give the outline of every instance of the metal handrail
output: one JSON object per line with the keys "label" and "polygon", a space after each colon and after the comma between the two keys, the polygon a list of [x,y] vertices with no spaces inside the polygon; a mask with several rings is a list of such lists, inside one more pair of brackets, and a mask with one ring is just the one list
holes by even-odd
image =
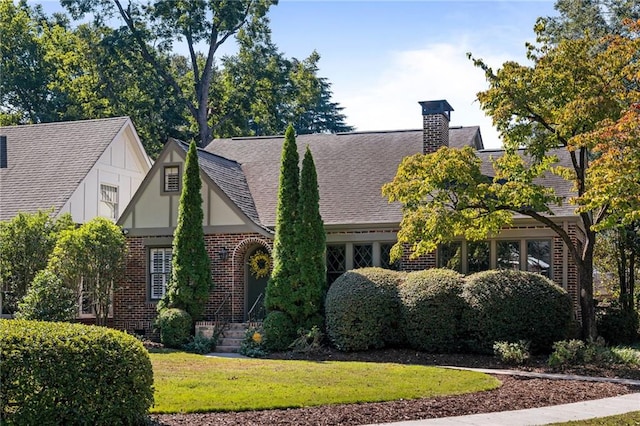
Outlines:
{"label": "metal handrail", "polygon": [[231,293],[226,293],[226,294],[223,300],[214,313],[213,317],[216,324],[221,324],[224,322],[220,321],[221,315],[221,311],[222,309],[230,298],[231,297]]}
{"label": "metal handrail", "polygon": [[247,315],[249,323],[253,323],[253,316],[255,308],[259,305],[258,304],[264,296],[264,293],[260,293],[260,294],[256,299],[256,300],[249,311]]}

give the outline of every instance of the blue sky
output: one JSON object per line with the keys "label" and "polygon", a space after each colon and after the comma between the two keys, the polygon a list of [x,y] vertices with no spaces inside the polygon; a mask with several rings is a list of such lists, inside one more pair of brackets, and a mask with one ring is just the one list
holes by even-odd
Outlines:
{"label": "blue sky", "polygon": [[[500,147],[498,135],[474,98],[477,92],[488,88],[483,73],[466,58],[467,51],[483,59],[496,69],[506,60],[525,61],[525,42],[534,40],[533,26],[538,16],[555,16],[554,1],[426,1],[391,1],[363,0],[347,1],[281,0],[269,12],[273,41],[286,55],[302,59],[315,49],[321,55],[319,75],[331,81],[335,101],[344,106],[348,124],[355,126],[359,131],[412,129],[421,127],[420,108],[417,101],[447,99],[454,109],[451,125],[480,125],[485,147]],[[40,1],[48,13],[60,8],[57,1]]]}

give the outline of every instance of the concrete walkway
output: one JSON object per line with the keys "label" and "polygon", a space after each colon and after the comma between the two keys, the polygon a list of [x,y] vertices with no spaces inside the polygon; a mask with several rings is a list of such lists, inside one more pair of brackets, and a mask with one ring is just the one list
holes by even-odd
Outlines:
{"label": "concrete walkway", "polygon": [[490,413],[462,416],[388,423],[384,426],[452,426],[457,425],[476,426],[509,425],[509,426],[542,425],[552,423],[591,419],[626,413],[634,411],[640,411],[640,392],[616,397],[554,406],[520,410]]}

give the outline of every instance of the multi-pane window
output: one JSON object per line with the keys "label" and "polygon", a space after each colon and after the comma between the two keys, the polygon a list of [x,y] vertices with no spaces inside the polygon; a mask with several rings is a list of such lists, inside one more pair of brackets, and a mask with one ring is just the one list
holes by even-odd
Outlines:
{"label": "multi-pane window", "polygon": [[395,270],[399,269],[399,262],[391,262],[390,255],[391,250],[394,244],[392,243],[380,243],[380,266],[385,269],[390,269]]}
{"label": "multi-pane window", "polygon": [[118,213],[118,187],[112,185],[102,184],[100,186],[100,215],[111,219],[116,220]]}
{"label": "multi-pane window", "polygon": [[452,242],[440,245],[438,249],[438,268],[446,268],[454,270],[458,272],[462,272],[462,243],[457,241],[458,242]]}
{"label": "multi-pane window", "polygon": [[373,246],[370,244],[354,244],[353,249],[353,260],[354,268],[360,268],[369,267],[373,266]]}
{"label": "multi-pane window", "polygon": [[551,277],[551,240],[527,240],[527,270],[533,272],[539,273],[547,277]]}
{"label": "multi-pane window", "polygon": [[328,285],[332,283],[341,275],[346,271],[346,249],[345,245],[328,245],[326,249],[327,280]]}
{"label": "multi-pane window", "polygon": [[496,243],[496,249],[497,253],[496,260],[496,269],[507,269],[520,270],[520,241],[512,241],[498,240]]}
{"label": "multi-pane window", "polygon": [[488,241],[479,241],[475,242],[467,242],[467,266],[469,274],[477,272],[489,270],[490,268],[490,245]]}
{"label": "multi-pane window", "polygon": [[164,192],[179,192],[180,188],[180,182],[179,165],[173,165],[171,166],[164,166]]}
{"label": "multi-pane window", "polygon": [[149,254],[150,278],[150,299],[155,300],[161,299],[164,295],[171,275],[171,270],[172,248],[151,248]]}

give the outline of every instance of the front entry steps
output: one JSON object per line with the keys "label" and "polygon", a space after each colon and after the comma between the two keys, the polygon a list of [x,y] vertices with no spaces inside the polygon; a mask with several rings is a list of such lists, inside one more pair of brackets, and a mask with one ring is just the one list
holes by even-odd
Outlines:
{"label": "front entry steps", "polygon": [[215,349],[215,352],[222,353],[237,353],[239,350],[249,327],[249,323],[230,323],[225,326],[224,330],[221,334]]}

